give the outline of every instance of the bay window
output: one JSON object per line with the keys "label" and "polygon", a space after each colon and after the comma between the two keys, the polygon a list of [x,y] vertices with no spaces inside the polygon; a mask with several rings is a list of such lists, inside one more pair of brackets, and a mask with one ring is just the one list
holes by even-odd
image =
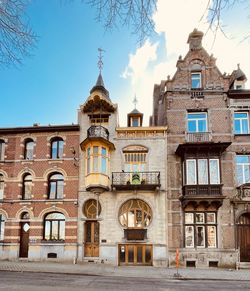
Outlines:
{"label": "bay window", "polygon": [[215,158],[207,158],[193,159],[189,158],[191,159],[186,159],[184,163],[184,171],[185,175],[184,184],[189,185],[194,185],[198,184],[201,185],[216,184],[220,184],[220,178],[219,159]]}
{"label": "bay window", "polygon": [[86,170],[87,174],[93,173],[97,173],[108,174],[108,161],[109,157],[108,154],[108,150],[106,147],[102,146],[95,146],[87,148],[86,157],[86,163],[87,167]]}

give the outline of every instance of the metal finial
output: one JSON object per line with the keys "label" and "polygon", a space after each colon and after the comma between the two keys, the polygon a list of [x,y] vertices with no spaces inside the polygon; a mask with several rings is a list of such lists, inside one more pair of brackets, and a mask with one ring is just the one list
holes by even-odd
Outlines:
{"label": "metal finial", "polygon": [[136,94],[133,100],[134,106],[135,104],[135,108],[136,110],[136,106],[138,102],[138,101],[136,97]]}
{"label": "metal finial", "polygon": [[99,59],[97,64],[99,69],[100,74],[103,68],[103,54],[102,53],[106,51],[101,48],[98,48],[99,54],[99,58],[98,56]]}

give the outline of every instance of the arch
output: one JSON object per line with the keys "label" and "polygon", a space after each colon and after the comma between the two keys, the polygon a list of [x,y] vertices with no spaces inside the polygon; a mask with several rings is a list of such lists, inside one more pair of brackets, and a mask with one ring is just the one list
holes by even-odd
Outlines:
{"label": "arch", "polygon": [[64,220],[69,219],[69,215],[67,211],[64,209],[59,207],[53,206],[50,207],[45,209],[41,211],[38,217],[39,220],[44,220],[44,218],[46,215],[47,214],[51,212],[62,212],[60,213],[64,214],[65,218],[66,219]]}
{"label": "arch", "polygon": [[118,214],[118,218],[120,223],[123,227],[134,228],[144,228],[149,226],[152,221],[152,209],[148,204],[148,203],[141,199],[135,198],[133,198],[126,201],[120,206]]}
{"label": "arch", "polygon": [[8,220],[8,216],[9,217],[7,212],[5,210],[1,209],[0,210],[0,214],[4,215],[6,220]]}
{"label": "arch", "polygon": [[28,174],[32,175],[32,179],[33,181],[36,176],[34,170],[27,167],[23,169],[18,173],[17,177],[19,181],[22,181],[24,176],[27,174]]}
{"label": "arch", "polygon": [[26,206],[23,207],[16,212],[16,217],[15,215],[16,220],[20,221],[21,219],[22,213],[27,212],[29,213],[30,219],[34,219],[34,215],[32,210]]}
{"label": "arch", "polygon": [[48,181],[49,177],[50,176],[54,173],[56,172],[62,174],[64,176],[64,180],[66,180],[67,174],[65,170],[61,168],[57,167],[58,168],[50,168],[46,169],[44,173],[43,174],[43,179],[47,181]]}
{"label": "arch", "polygon": [[[245,210],[246,211],[242,211],[237,217],[236,222],[237,225],[243,224],[246,224],[250,224],[250,212]],[[242,221],[244,220],[244,217],[248,218],[245,220],[247,220],[247,223],[246,222],[246,221]]]}
{"label": "arch", "polygon": [[0,170],[0,174],[2,174],[5,180],[6,178],[7,180],[8,176],[7,172],[1,169]]}
{"label": "arch", "polygon": [[149,150],[149,148],[143,145],[137,144],[131,144],[122,148],[122,152],[133,152],[137,151],[139,152],[143,151],[148,152]]}
{"label": "arch", "polygon": [[235,219],[236,223],[237,224],[238,224],[241,217],[245,214],[249,214],[250,216],[250,212],[247,210],[241,210],[241,212],[240,210],[236,216],[236,221]]}
{"label": "arch", "polygon": [[[86,218],[91,219],[96,219],[97,217],[97,204],[98,206],[98,216],[100,215],[101,211],[101,205],[99,201],[96,200],[98,199],[88,199],[84,202],[83,207],[83,214],[84,214]],[[97,203],[98,201],[98,205]]]}
{"label": "arch", "polygon": [[24,140],[24,155],[23,153],[24,159],[28,160],[32,160],[34,156],[34,151],[35,143],[33,139],[29,137]]}

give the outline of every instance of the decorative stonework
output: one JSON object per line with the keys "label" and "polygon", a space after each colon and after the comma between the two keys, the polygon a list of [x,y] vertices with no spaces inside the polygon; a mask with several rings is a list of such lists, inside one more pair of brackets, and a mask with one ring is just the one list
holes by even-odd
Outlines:
{"label": "decorative stonework", "polygon": [[146,128],[133,129],[127,128],[117,128],[116,133],[117,131],[117,138],[137,138],[156,137],[165,137],[166,135],[166,133],[167,127],[156,128],[150,127],[148,127]]}

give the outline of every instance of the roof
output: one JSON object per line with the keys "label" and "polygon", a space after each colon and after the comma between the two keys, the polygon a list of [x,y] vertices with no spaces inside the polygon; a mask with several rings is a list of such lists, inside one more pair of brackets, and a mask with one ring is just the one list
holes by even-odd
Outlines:
{"label": "roof", "polygon": [[109,97],[109,93],[107,89],[105,87],[103,79],[101,73],[99,73],[95,86],[92,86],[94,87],[90,90],[90,94],[92,94],[94,91],[98,90],[104,93],[105,96],[107,100],[111,101]]}

